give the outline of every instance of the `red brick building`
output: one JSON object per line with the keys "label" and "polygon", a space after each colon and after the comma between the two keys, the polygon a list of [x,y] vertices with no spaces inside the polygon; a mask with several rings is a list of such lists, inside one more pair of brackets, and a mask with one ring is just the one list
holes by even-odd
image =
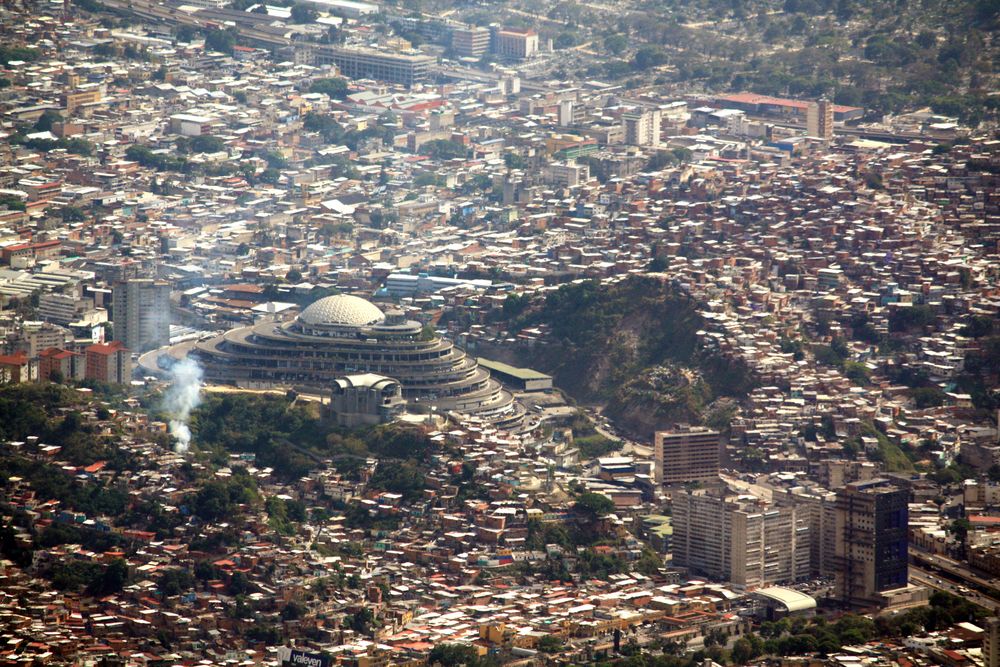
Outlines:
{"label": "red brick building", "polygon": [[39,362],[38,379],[43,380],[52,380],[53,373],[57,373],[59,378],[66,380],[77,380],[85,378],[85,356],[56,347],[50,347],[39,353]]}
{"label": "red brick building", "polygon": [[19,383],[28,381],[31,379],[29,358],[23,352],[10,355],[0,355],[0,382]]}
{"label": "red brick building", "polygon": [[85,348],[86,360],[86,367],[85,378],[102,382],[122,384],[130,382],[132,373],[131,353],[120,340],[104,344],[95,344]]}

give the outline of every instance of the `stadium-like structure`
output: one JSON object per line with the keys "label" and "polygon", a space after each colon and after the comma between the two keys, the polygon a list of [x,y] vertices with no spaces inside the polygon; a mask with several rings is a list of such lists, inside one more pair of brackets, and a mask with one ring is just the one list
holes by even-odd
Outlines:
{"label": "stadium-like structure", "polygon": [[366,299],[349,295],[336,295],[320,299],[305,308],[295,319],[286,322],[266,321],[251,326],[239,328],[197,343],[187,354],[200,362],[206,381],[252,388],[283,386],[310,388],[328,391],[336,378],[349,374],[369,372],[391,377],[401,382],[404,399],[442,411],[455,411],[480,417],[499,426],[511,427],[521,423],[525,410],[476,360],[444,338],[425,335],[421,323],[406,319],[402,311],[394,308],[384,312]]}

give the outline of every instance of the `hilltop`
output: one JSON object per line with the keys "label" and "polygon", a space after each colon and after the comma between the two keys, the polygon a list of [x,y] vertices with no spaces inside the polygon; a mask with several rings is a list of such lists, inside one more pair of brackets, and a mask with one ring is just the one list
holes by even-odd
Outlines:
{"label": "hilltop", "polygon": [[679,422],[699,423],[704,421],[712,403],[720,397],[744,397],[754,382],[746,366],[699,346],[697,334],[704,324],[693,300],[667,282],[653,276],[633,277],[611,286],[592,281],[569,284],[524,307],[524,312],[512,320],[512,328],[545,324],[552,331],[548,342],[529,354],[531,366],[552,374],[557,385],[578,401],[605,404],[606,413],[620,423],[625,431],[648,436],[655,430]]}

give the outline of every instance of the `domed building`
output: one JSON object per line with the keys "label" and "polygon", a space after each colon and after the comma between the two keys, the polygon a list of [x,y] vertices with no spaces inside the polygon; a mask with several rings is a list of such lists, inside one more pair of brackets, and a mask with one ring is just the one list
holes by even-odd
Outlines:
{"label": "domed building", "polygon": [[523,418],[524,410],[476,360],[443,338],[424,335],[420,322],[406,319],[402,311],[395,309],[385,312],[364,298],[348,295],[336,295],[320,299],[308,306],[293,320],[285,322],[267,321],[234,330],[196,344],[188,353],[202,364],[205,381],[249,388],[292,386],[328,391],[336,378],[355,373],[374,373],[395,379],[401,384],[403,397],[412,403],[434,407],[438,411],[455,411],[481,417],[500,426],[515,426]]}

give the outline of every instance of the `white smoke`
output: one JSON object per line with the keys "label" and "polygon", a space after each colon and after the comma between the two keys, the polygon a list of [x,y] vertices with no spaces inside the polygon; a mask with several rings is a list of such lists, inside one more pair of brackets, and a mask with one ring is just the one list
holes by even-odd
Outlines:
{"label": "white smoke", "polygon": [[187,357],[172,366],[170,370],[171,384],[164,397],[163,408],[170,415],[169,426],[170,433],[176,438],[177,442],[175,449],[179,453],[184,453],[188,451],[191,439],[191,432],[188,424],[191,412],[200,404],[201,400],[200,392],[203,372],[199,364],[193,359]]}

